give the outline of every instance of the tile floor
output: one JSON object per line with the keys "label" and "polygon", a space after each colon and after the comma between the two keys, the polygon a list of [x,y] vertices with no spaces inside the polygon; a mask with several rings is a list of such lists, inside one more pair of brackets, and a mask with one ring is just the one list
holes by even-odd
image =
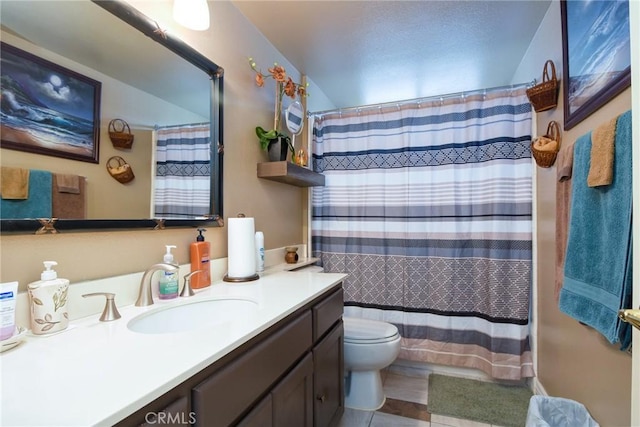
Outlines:
{"label": "tile floor", "polygon": [[363,411],[346,408],[339,427],[496,427],[485,423],[438,415],[428,413],[427,409],[428,389],[428,378],[407,376],[399,373],[385,370],[382,374],[383,386],[387,400],[384,406],[377,411]]}

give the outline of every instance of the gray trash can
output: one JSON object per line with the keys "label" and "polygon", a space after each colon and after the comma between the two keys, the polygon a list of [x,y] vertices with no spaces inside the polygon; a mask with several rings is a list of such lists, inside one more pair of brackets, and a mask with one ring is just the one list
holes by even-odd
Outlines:
{"label": "gray trash can", "polygon": [[584,405],[572,400],[563,398],[535,395],[531,397],[527,414],[526,427],[599,427],[599,424],[592,418]]}

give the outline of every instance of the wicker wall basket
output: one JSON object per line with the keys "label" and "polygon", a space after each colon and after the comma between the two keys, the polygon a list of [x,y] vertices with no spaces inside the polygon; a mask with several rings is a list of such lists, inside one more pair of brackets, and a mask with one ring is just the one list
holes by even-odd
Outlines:
{"label": "wicker wall basket", "polygon": [[531,145],[531,151],[537,165],[544,168],[550,167],[554,164],[560,148],[561,138],[558,122],[554,121],[550,121],[545,135],[534,139]]}
{"label": "wicker wall basket", "polygon": [[527,95],[536,112],[540,112],[554,108],[557,106],[558,91],[559,87],[556,75],[556,70],[553,61],[547,60],[543,69],[543,74],[542,83],[534,86],[526,90]]}
{"label": "wicker wall basket", "polygon": [[122,157],[118,156],[112,156],[107,162],[106,167],[110,175],[119,182],[124,184],[129,182],[133,180],[135,176],[131,167]]}
{"label": "wicker wall basket", "polygon": [[110,138],[114,147],[119,148],[130,149],[133,143],[134,137],[131,133],[128,123],[121,119],[114,119],[109,122],[108,130]]}

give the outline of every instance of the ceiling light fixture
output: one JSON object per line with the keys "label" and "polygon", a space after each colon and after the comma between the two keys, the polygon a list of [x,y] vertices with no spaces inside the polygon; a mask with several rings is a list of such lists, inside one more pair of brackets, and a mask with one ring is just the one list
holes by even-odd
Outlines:
{"label": "ceiling light fixture", "polygon": [[187,28],[200,31],[208,29],[210,24],[210,18],[207,0],[174,0],[173,5],[173,17],[178,23]]}

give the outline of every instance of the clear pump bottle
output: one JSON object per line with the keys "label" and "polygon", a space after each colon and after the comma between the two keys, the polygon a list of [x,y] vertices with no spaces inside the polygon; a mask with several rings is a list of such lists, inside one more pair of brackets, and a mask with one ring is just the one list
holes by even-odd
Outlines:
{"label": "clear pump bottle", "polygon": [[[177,271],[161,271],[161,274],[159,282],[159,289],[158,298],[164,300],[178,297],[179,285],[179,279]],[[163,258],[164,263],[173,265],[177,267],[177,264],[175,263],[173,255],[170,250],[177,247],[174,245],[165,245],[167,251]]]}

